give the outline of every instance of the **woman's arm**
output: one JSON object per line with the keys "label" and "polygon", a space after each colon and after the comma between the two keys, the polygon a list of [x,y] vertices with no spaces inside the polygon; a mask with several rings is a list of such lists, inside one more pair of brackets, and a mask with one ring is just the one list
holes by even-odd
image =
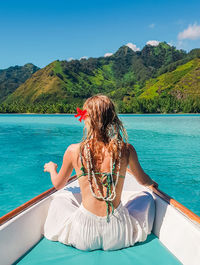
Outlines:
{"label": "woman's arm", "polygon": [[133,173],[133,174],[137,180],[141,185],[148,186],[153,186],[158,187],[158,184],[149,177],[143,170],[139,162],[136,150],[135,149],[131,144],[128,144],[129,150],[129,163],[130,169]]}
{"label": "woman's arm", "polygon": [[73,145],[70,145],[65,152],[63,156],[63,162],[60,170],[58,174],[57,171],[57,164],[56,164],[51,161],[48,163],[44,165],[44,172],[49,172],[51,176],[51,179],[52,183],[57,190],[58,190],[64,187],[66,184],[73,170],[72,158],[73,152],[74,150]]}

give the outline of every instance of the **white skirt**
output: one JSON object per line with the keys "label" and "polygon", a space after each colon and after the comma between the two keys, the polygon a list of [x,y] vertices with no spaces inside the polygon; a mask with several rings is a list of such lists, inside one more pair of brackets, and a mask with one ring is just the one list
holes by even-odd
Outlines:
{"label": "white skirt", "polygon": [[146,240],[148,234],[150,234],[152,229],[155,215],[155,204],[153,196],[149,192],[143,191],[144,192],[133,193],[130,197],[130,191],[128,196],[124,196],[125,205],[123,205],[121,201],[118,207],[114,209],[114,213],[109,213],[110,221],[108,224],[106,215],[102,217],[94,214],[87,210],[83,205],[81,201],[81,195],[72,193],[71,191],[63,190],[53,196],[49,208],[46,220],[44,225],[44,229],[43,233],[46,238],[53,241],[58,241],[64,244],[73,246],[79,249],[89,251],[97,249],[110,250],[115,250],[127,247],[132,246],[137,242],[141,242]]}

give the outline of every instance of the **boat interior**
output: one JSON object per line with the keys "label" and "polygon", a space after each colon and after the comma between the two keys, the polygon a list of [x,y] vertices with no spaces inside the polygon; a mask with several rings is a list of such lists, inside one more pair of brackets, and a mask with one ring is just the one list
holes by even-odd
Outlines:
{"label": "boat interior", "polygon": [[152,194],[156,203],[156,213],[152,233],[148,236],[146,241],[138,243],[130,247],[112,251],[97,250],[89,251],[82,251],[72,246],[68,246],[56,241],[51,241],[43,236],[43,229],[49,206],[53,197],[68,190],[72,191],[76,199],[81,200],[80,188],[76,176],[72,176],[69,182],[63,189],[57,190],[54,187],[41,194],[0,218],[0,254],[1,260],[0,264],[4,265],[11,264],[55,264],[59,265],[64,264],[88,264],[86,265],[111,264],[113,261],[115,265],[120,264],[131,265],[136,264],[140,265],[150,264],[155,265],[159,264],[166,265],[180,264],[197,265],[200,259],[200,218],[182,205],[158,189],[154,188],[150,189],[139,184],[129,170],[127,171],[121,200],[123,204],[124,193],[135,193],[146,190]]}

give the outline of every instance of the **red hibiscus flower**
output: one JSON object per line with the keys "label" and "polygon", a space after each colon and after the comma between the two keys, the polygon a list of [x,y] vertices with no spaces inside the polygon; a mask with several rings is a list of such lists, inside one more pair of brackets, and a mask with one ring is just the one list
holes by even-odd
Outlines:
{"label": "red hibiscus flower", "polygon": [[77,109],[77,114],[73,116],[77,117],[80,116],[79,120],[81,123],[82,119],[84,120],[87,116],[87,110],[82,110],[78,108]]}

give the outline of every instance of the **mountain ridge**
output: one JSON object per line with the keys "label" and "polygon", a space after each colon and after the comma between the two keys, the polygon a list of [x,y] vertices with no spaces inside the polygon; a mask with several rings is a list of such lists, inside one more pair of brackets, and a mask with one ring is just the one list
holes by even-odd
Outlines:
{"label": "mountain ridge", "polygon": [[16,65],[5,69],[0,69],[0,102],[4,101],[8,95],[15,91],[17,88],[29,78],[30,78],[32,74],[36,72],[39,68],[31,63],[27,63],[23,66],[20,66]]}
{"label": "mountain ridge", "polygon": [[[199,89],[198,69],[200,54],[200,49],[194,49],[187,53],[186,51],[176,49],[176,47],[168,45],[166,42],[160,42],[157,46],[145,45],[141,51],[135,51],[126,45],[121,46],[115,53],[107,57],[101,57],[67,61],[65,60],[55,60],[43,68],[38,70],[34,73],[23,83],[7,96],[3,103],[6,108],[9,109],[8,105],[12,105],[12,111],[17,110],[17,105],[38,105],[42,112],[51,108],[50,105],[60,105],[58,109],[62,111],[67,110],[71,112],[75,111],[75,106],[81,106],[86,98],[98,93],[103,93],[111,97],[122,112],[130,112],[130,106],[134,106],[143,104],[145,106],[147,100],[151,106],[156,97],[152,96],[154,88],[154,94],[161,99],[166,97],[173,101],[183,101],[190,97],[194,102],[199,96],[199,92],[196,93],[196,97],[191,97],[188,93],[178,92],[182,89],[176,86],[173,93],[166,93],[169,88],[162,84],[162,78],[167,78],[167,82],[171,84],[175,88],[175,84],[173,80],[178,71],[178,67],[182,65],[183,69],[179,73],[184,76],[186,73],[187,63],[194,60],[191,64],[196,63],[196,69],[190,76],[182,80],[182,86],[191,81],[190,79],[194,77],[193,87],[190,94]],[[132,111],[148,111],[148,107],[140,108],[136,108],[132,107]],[[154,85],[159,78],[160,90]],[[155,111],[160,111],[160,107],[156,107]],[[174,111],[169,108],[163,111]],[[171,76],[172,80],[170,82],[170,73],[174,72]],[[30,107],[23,107],[30,110]],[[157,93],[161,90],[165,92]],[[146,95],[152,93],[150,97]],[[157,97],[156,102],[159,102]],[[152,86],[150,90],[149,86]]]}

